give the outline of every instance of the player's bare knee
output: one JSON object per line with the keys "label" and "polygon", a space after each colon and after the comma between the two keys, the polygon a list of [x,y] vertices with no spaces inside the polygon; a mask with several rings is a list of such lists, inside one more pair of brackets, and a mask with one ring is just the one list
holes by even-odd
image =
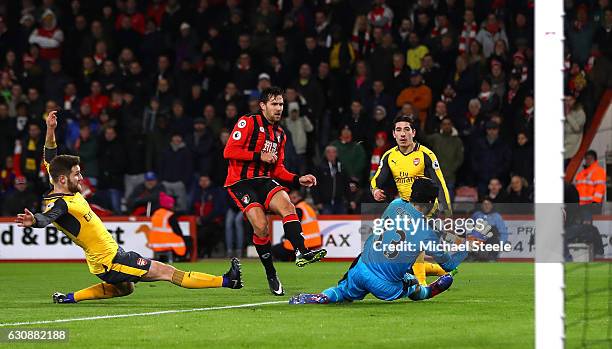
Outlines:
{"label": "player's bare knee", "polygon": [[268,237],[269,235],[267,220],[263,219],[262,222],[258,222],[253,224],[253,229],[256,236],[263,238]]}
{"label": "player's bare knee", "polygon": [[284,217],[289,215],[296,214],[296,210],[294,205],[289,202],[287,202],[287,203],[283,205],[279,213],[280,213],[280,215]]}

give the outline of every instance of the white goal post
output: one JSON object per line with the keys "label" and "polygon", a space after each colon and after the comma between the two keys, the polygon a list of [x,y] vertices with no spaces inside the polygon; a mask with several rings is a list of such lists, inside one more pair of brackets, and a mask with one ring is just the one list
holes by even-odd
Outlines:
{"label": "white goal post", "polygon": [[535,6],[535,101],[536,105],[535,130],[535,196],[536,236],[535,291],[535,343],[537,349],[564,348],[564,285],[562,208],[563,198],[563,121],[564,117],[563,100],[563,42],[564,38],[563,13],[563,0],[537,0]]}

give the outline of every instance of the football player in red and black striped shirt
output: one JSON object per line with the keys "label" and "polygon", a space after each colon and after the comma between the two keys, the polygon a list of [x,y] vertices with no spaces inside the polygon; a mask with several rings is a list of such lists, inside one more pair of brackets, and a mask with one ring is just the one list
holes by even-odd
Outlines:
{"label": "football player in red and black striped shirt", "polygon": [[285,293],[276,273],[272,260],[269,230],[266,212],[270,211],[282,217],[285,236],[296,249],[296,266],[302,267],[310,263],[317,262],[327,254],[326,249],[308,250],[304,245],[301,225],[294,206],[291,202],[287,193],[288,189],[277,181],[310,187],[316,184],[316,178],[310,174],[299,176],[288,171],[284,166],[284,150],[286,135],[279,124],[283,110],[283,90],[277,87],[263,89],[259,102],[261,113],[242,116],[235,125],[224,150],[224,157],[229,160],[229,168],[225,186],[237,206],[241,209],[253,228],[254,232],[253,241],[261,261],[265,268],[271,292],[275,295],[281,296]]}

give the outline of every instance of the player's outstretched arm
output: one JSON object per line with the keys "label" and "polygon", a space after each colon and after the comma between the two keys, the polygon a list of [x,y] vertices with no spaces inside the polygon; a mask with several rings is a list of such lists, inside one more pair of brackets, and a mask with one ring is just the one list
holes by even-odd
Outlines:
{"label": "player's outstretched arm", "polygon": [[56,155],[57,157],[57,147],[55,134],[55,130],[57,127],[57,111],[50,111],[47,117],[46,124],[47,128],[46,133],[44,151],[44,160],[47,166]]}
{"label": "player's outstretched arm", "polygon": [[28,227],[41,228],[46,226],[50,224],[56,220],[60,217],[68,212],[67,204],[63,199],[59,199],[48,206],[47,212],[42,213],[38,213],[34,214],[25,207],[23,214],[18,214],[15,220],[19,227]]}

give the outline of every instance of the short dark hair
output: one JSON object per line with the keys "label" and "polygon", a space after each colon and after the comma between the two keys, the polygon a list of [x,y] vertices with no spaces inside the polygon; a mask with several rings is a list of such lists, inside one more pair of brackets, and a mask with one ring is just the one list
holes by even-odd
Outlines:
{"label": "short dark hair", "polygon": [[270,87],[265,89],[261,92],[258,103],[266,103],[276,96],[283,96],[284,92],[283,89],[277,86],[272,86]]}
{"label": "short dark hair", "polygon": [[49,172],[52,179],[55,183],[62,175],[69,177],[73,167],[80,164],[80,157],[71,155],[59,155],[54,158],[51,162],[49,168]]}
{"label": "short dark hair", "polygon": [[396,124],[399,122],[406,122],[410,123],[411,128],[415,129],[414,128],[415,123],[415,119],[412,117],[408,115],[399,115],[395,117],[393,121],[393,128],[395,128]]}
{"label": "short dark hair", "polygon": [[419,204],[427,204],[434,203],[438,195],[438,187],[436,187],[431,179],[424,177],[419,177],[414,180],[411,187],[411,196],[410,201]]}
{"label": "short dark hair", "polygon": [[593,160],[597,160],[597,155],[596,151],[595,151],[591,149],[592,150],[588,150],[585,155],[585,158],[590,155],[591,156],[595,159]]}

